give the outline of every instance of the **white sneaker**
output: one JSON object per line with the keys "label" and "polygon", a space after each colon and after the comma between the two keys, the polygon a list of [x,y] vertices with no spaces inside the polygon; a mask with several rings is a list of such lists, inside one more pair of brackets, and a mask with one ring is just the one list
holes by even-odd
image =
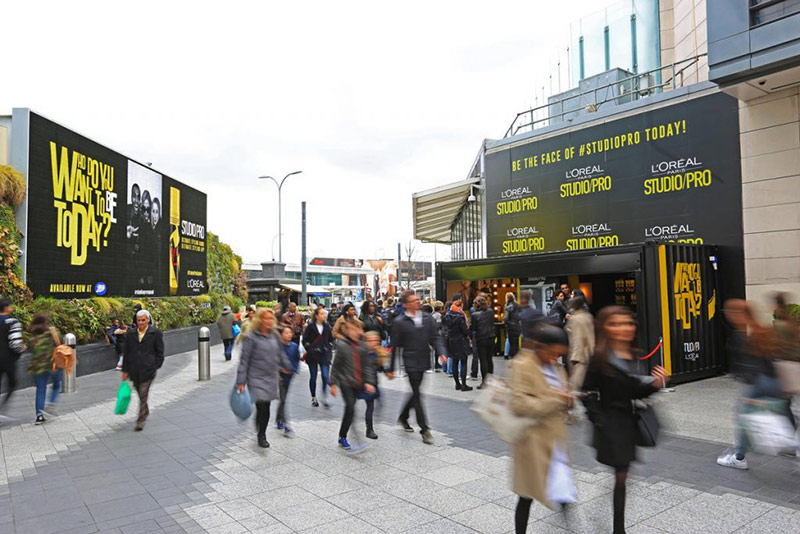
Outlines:
{"label": "white sneaker", "polygon": [[717,464],[722,466],[729,467],[742,470],[748,470],[748,463],[746,457],[739,461],[736,457],[735,453],[729,452],[717,458]]}

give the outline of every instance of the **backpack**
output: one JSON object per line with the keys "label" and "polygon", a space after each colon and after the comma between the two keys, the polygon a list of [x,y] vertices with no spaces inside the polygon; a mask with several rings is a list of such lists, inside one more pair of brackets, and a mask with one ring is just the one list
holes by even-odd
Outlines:
{"label": "backpack", "polygon": [[51,334],[56,345],[56,347],[53,351],[52,356],[52,367],[53,371],[64,368],[67,375],[71,375],[73,370],[73,364],[77,364],[77,358],[75,355],[74,349],[68,345],[61,343],[55,333],[54,329],[51,328]]}

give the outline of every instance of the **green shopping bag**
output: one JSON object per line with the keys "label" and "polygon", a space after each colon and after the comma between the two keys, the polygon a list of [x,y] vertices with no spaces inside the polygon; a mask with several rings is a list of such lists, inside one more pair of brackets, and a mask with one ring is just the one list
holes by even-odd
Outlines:
{"label": "green shopping bag", "polygon": [[117,394],[117,400],[115,410],[115,414],[121,415],[126,413],[131,397],[131,389],[127,381],[122,381]]}

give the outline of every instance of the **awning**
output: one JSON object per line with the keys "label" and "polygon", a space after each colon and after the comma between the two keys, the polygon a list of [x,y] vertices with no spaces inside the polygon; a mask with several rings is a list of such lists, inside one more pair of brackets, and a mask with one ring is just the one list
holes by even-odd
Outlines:
{"label": "awning", "polygon": [[[306,293],[309,295],[329,295],[331,291],[329,291],[324,288],[319,286],[307,285],[306,288]],[[302,293],[302,284],[287,284],[281,283],[279,287],[298,293]]]}
{"label": "awning", "polygon": [[469,197],[472,186],[479,183],[480,178],[476,177],[412,194],[413,210],[414,238],[423,242],[444,243],[451,243],[451,227]]}

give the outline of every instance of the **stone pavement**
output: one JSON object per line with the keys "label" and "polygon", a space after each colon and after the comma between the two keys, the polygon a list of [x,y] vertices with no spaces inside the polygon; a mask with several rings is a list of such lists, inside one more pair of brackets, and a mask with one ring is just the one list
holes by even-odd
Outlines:
{"label": "stone pavement", "polygon": [[[270,450],[257,448],[252,423],[237,423],[227,405],[235,364],[222,362],[221,347],[213,348],[212,381],[197,382],[195,353],[171,356],[151,389],[151,415],[144,433],[132,432],[136,400],[125,417],[112,414],[119,377],[114,371],[78,378],[77,392],[62,397],[60,418],[33,427],[32,389],[19,392],[10,412],[19,422],[0,427],[0,533],[168,532],[259,533],[475,532],[504,533],[513,531],[514,496],[509,490],[510,462],[506,445],[495,438],[467,409],[475,393],[454,392],[451,379],[441,374],[428,374],[424,386],[436,444],[426,447],[417,434],[406,434],[394,424],[407,384],[403,379],[382,383],[382,403],[376,410],[376,430],[381,437],[362,454],[350,455],[335,447],[341,407],[337,400],[330,409],[310,407],[306,369],[293,380],[288,411],[298,437],[290,440],[269,429]],[[718,467],[713,461],[732,438],[736,385],[725,377],[679,387],[660,396],[661,410],[671,429],[657,449],[644,452],[629,486],[627,520],[630,534],[675,533],[800,533],[800,459],[749,456],[752,468],[747,472]],[[562,515],[534,505],[529,532],[610,532],[612,475],[594,461],[584,424],[573,425],[572,449],[580,498],[567,526]],[[364,441],[363,403],[358,404],[354,441]],[[495,361],[502,374],[502,359]]]}

